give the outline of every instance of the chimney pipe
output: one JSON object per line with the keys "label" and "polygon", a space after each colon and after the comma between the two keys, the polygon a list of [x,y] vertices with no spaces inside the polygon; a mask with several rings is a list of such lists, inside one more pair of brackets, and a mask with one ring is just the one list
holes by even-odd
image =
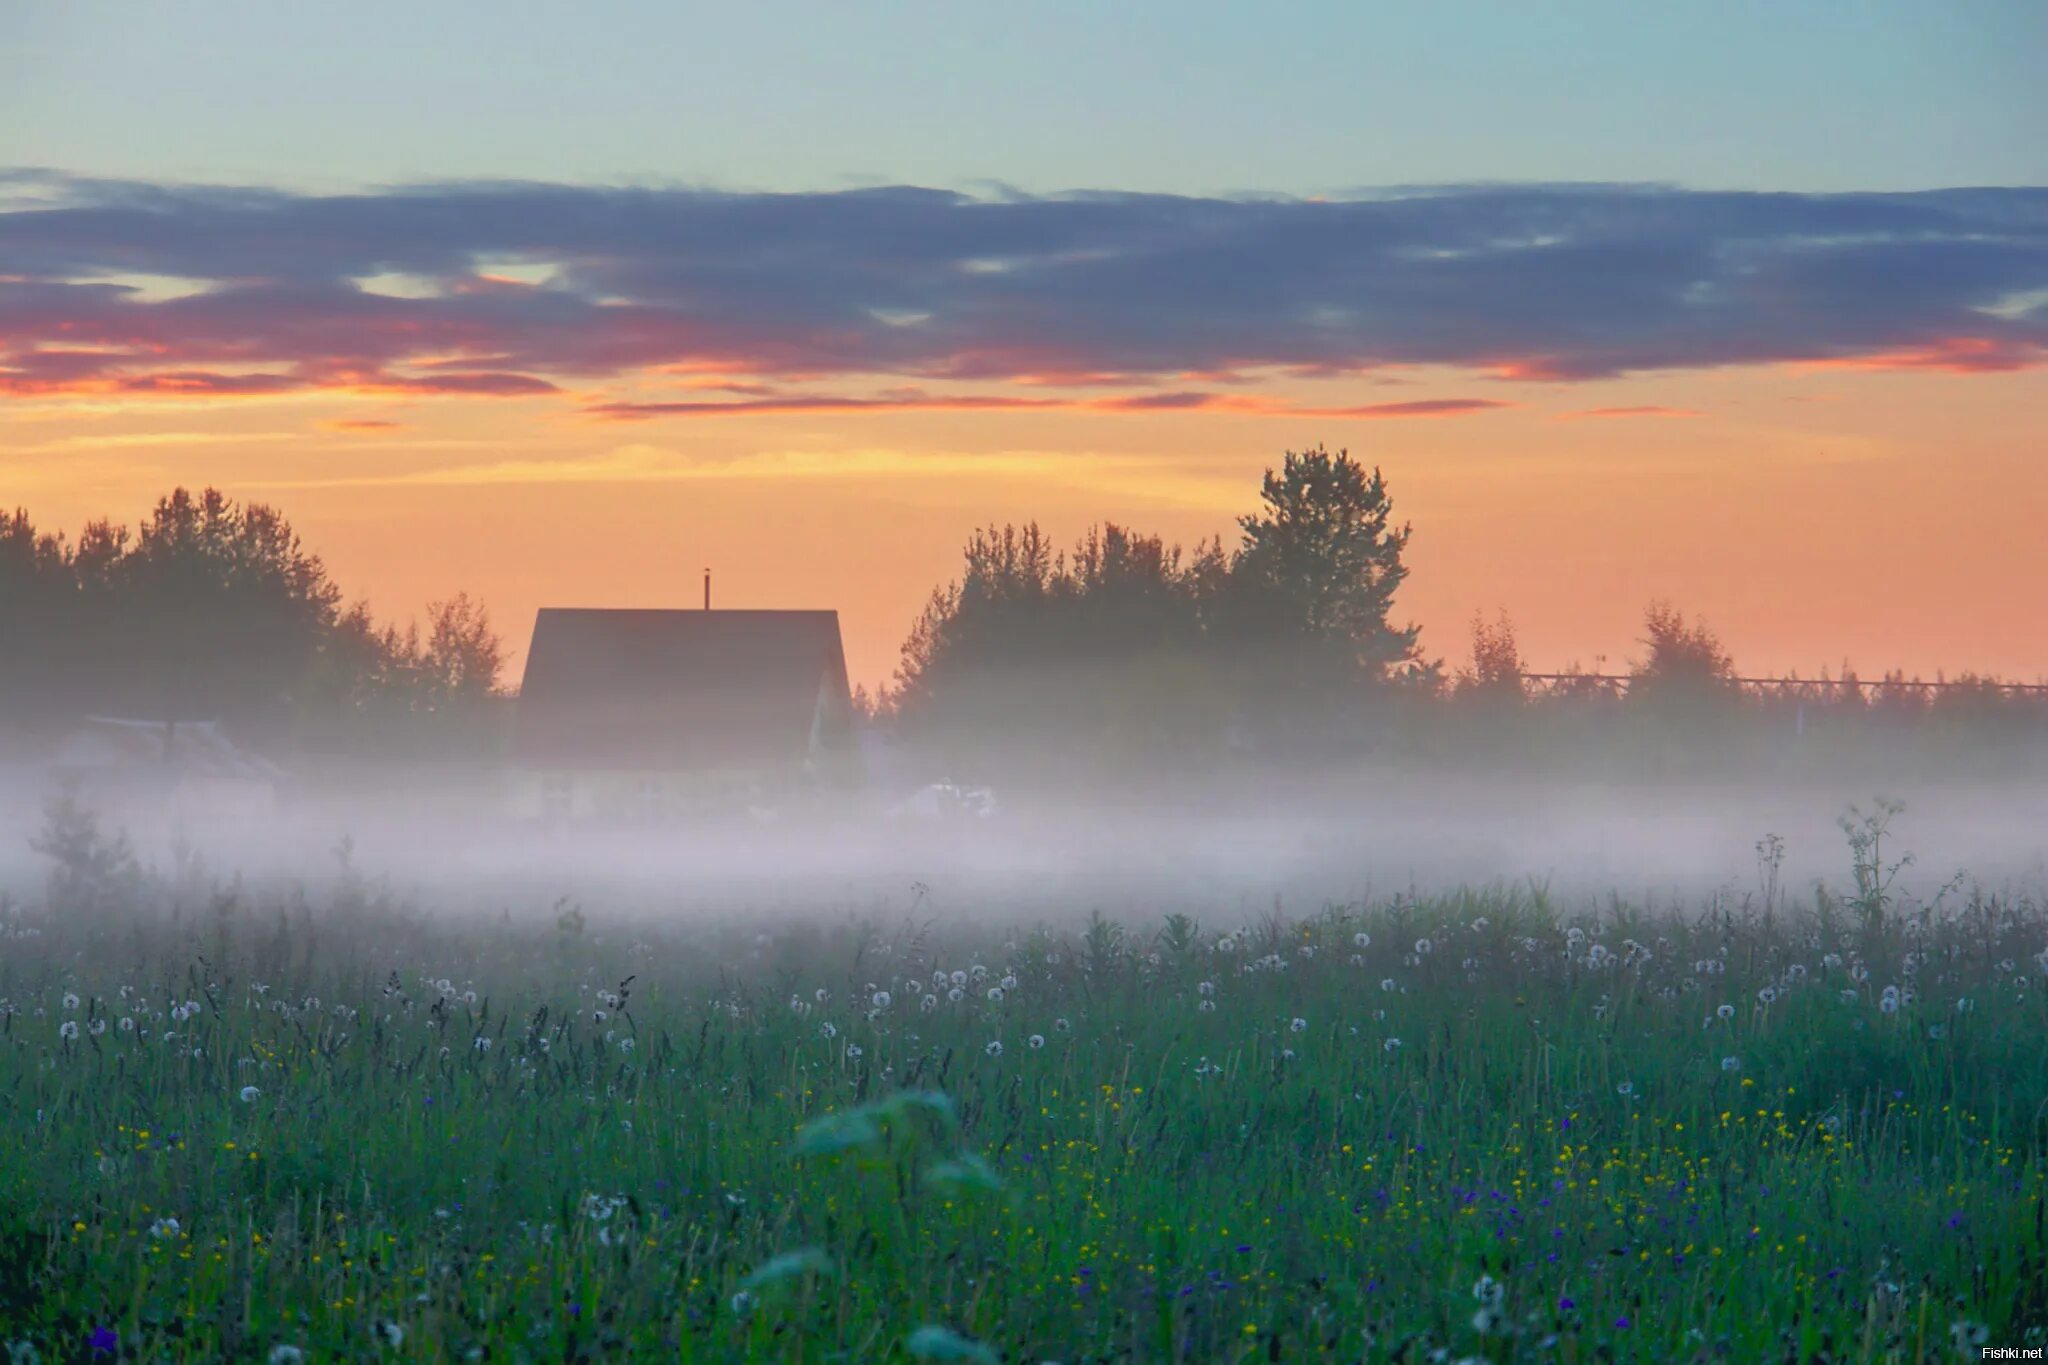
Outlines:
{"label": "chimney pipe", "polygon": [[711,610],[711,575],[708,567],[704,570],[703,591],[703,609],[707,611]]}

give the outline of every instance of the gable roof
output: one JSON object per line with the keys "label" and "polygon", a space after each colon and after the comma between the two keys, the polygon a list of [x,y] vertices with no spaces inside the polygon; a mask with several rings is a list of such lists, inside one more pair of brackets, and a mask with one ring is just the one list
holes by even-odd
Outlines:
{"label": "gable roof", "polygon": [[850,742],[850,698],[837,614],[831,611],[597,609],[545,608],[538,612],[517,706],[513,757],[526,767],[640,771],[796,767],[808,757],[822,702],[826,745]]}

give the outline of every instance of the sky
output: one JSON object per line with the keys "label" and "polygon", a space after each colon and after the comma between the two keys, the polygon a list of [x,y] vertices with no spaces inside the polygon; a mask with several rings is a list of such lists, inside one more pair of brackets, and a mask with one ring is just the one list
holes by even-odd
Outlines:
{"label": "sky", "polygon": [[1509,614],[1534,667],[1625,663],[1652,598],[1704,615],[1748,670],[2048,673],[2048,447],[2048,92],[2048,8],[2030,3],[1428,4],[899,6],[467,3],[280,6],[195,0],[169,7],[16,0],[0,19],[0,501],[70,531],[94,515],[132,520],[179,482],[280,505],[349,591],[399,620],[460,589],[484,597],[517,652],[538,605],[695,605],[707,565],[719,606],[839,608],[855,677],[883,681],[913,617],[977,524],[1035,518],[1066,540],[1104,517],[1183,541],[1230,535],[1283,451],[1324,443],[1381,466],[1414,536],[1399,614],[1423,624],[1425,650],[1456,665],[1474,612]]}

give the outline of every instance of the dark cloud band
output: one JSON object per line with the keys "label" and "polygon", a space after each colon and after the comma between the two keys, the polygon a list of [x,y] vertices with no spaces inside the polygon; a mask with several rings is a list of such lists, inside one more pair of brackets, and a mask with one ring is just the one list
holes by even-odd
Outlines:
{"label": "dark cloud band", "polygon": [[[796,402],[736,382],[857,375],[946,380],[1156,384],[1262,371],[1334,376],[1390,366],[1445,365],[1511,378],[1574,380],[1644,371],[1783,362],[1984,371],[2035,365],[2048,358],[2048,188],[1850,195],[1728,193],[1627,186],[1447,187],[1328,202],[1100,193],[990,199],[916,188],[776,195],[533,184],[418,185],[344,196],[96,181],[39,171],[0,174],[0,392],[262,392],[341,385],[407,392],[526,396],[657,367],[734,382],[735,407]],[[1119,399],[1127,408],[1227,407],[1216,395],[1164,392]]]}

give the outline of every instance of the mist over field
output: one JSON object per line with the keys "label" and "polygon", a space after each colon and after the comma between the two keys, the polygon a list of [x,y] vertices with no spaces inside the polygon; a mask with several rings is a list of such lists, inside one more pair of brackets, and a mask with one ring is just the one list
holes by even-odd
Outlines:
{"label": "mist over field", "polygon": [[[192,855],[212,874],[263,887],[320,886],[339,873],[344,838],[349,865],[441,914],[543,911],[564,896],[621,916],[667,919],[734,915],[767,919],[895,910],[953,922],[1084,918],[1092,911],[1139,921],[1178,909],[1220,929],[1281,907],[1291,914],[1504,882],[1545,889],[1559,909],[1578,911],[1617,899],[1647,909],[1763,897],[1771,872],[1759,843],[1772,834],[1783,842],[1775,877],[1779,896],[1809,897],[1815,881],[1848,886],[1851,860],[1840,820],[1888,795],[1904,802],[1882,849],[1887,862],[1911,854],[1899,888],[1930,896],[1957,876],[1991,890],[2048,887],[2048,783],[1940,778],[1883,785],[1811,781],[1794,786],[1666,783],[1619,786],[1576,779],[1388,770],[1306,791],[1297,783],[1241,781],[1224,790],[1167,801],[1089,793],[1004,797],[992,815],[914,815],[876,797],[813,813],[600,827],[522,823],[468,794],[439,796],[402,785],[308,798],[229,818],[111,810],[102,823],[127,835],[142,863],[163,870]],[[0,888],[19,901],[39,898],[50,864],[29,846],[45,815],[28,793],[18,790],[6,810]]]}

